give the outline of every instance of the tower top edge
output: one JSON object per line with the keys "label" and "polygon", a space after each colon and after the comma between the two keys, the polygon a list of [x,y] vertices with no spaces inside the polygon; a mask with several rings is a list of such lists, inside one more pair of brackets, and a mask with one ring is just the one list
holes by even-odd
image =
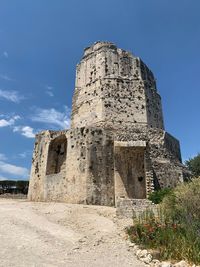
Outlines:
{"label": "tower top edge", "polygon": [[85,48],[84,51],[83,58],[84,58],[93,53],[94,53],[102,48],[105,48],[113,50],[119,53],[126,53],[128,56],[135,57],[132,52],[128,51],[125,50],[117,47],[117,45],[112,42],[104,41],[98,41],[92,44],[92,45]]}

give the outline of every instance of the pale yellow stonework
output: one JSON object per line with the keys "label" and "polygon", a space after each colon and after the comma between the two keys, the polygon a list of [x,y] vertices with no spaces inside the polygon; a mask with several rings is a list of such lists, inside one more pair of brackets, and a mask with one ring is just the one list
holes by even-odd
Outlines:
{"label": "pale yellow stonework", "polygon": [[31,201],[62,201],[70,203],[81,203],[113,206],[130,199],[146,199],[149,193],[159,188],[172,187],[186,179],[187,173],[181,162],[181,158],[179,142],[165,131],[164,127],[161,102],[161,98],[157,90],[155,78],[149,68],[143,63],[141,59],[124,50],[117,48],[113,43],[105,42],[97,42],[85,50],[82,58],[76,69],[76,83],[72,105],[71,126],[70,130],[56,131],[46,131],[39,133],[36,137],[28,196]]}

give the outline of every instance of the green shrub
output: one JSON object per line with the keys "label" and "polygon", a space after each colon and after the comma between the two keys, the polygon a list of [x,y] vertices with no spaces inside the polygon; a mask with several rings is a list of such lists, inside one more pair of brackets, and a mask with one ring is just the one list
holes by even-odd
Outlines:
{"label": "green shrub", "polygon": [[200,178],[197,178],[188,183],[180,185],[169,194],[165,195],[165,196],[156,215],[149,211],[143,213],[134,223],[132,227],[127,230],[131,240],[146,248],[150,248],[157,251],[160,259],[165,260],[169,259],[182,260],[182,259],[196,264],[200,264]]}
{"label": "green shrub", "polygon": [[200,152],[198,155],[192,158],[191,158],[185,162],[186,165],[191,172],[194,177],[196,177],[200,176]]}
{"label": "green shrub", "polygon": [[155,204],[157,204],[161,203],[164,197],[172,193],[172,189],[170,188],[166,188],[159,190],[151,193],[148,198],[150,200]]}
{"label": "green shrub", "polygon": [[173,221],[177,221],[182,223],[181,224],[190,229],[192,228],[196,233],[199,237],[200,235],[200,177],[198,178],[194,178],[191,182],[182,184],[175,188],[174,193],[170,195],[164,199],[162,204],[166,214],[166,216],[170,216],[170,217]]}

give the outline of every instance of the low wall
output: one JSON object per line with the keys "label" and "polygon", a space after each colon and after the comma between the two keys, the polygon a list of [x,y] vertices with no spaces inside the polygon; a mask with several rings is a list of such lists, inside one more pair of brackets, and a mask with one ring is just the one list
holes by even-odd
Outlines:
{"label": "low wall", "polygon": [[157,205],[153,204],[150,200],[146,199],[121,199],[123,198],[116,200],[116,214],[118,217],[135,218],[139,217],[140,214],[146,210],[150,210],[154,212],[155,214],[157,211]]}

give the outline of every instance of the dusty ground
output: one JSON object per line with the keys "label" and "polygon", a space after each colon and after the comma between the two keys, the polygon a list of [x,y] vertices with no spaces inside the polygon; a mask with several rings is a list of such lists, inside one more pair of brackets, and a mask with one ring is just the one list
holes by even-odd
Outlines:
{"label": "dusty ground", "polygon": [[0,199],[0,266],[6,267],[11,266],[19,267],[26,266],[26,267],[33,266],[37,267],[44,266],[91,267],[99,267],[103,266],[110,267],[125,267],[129,266],[140,267],[145,266],[135,258],[128,246],[122,228],[123,221],[117,220],[115,216],[115,209],[108,207],[74,205],[59,203],[32,203],[22,200]]}

